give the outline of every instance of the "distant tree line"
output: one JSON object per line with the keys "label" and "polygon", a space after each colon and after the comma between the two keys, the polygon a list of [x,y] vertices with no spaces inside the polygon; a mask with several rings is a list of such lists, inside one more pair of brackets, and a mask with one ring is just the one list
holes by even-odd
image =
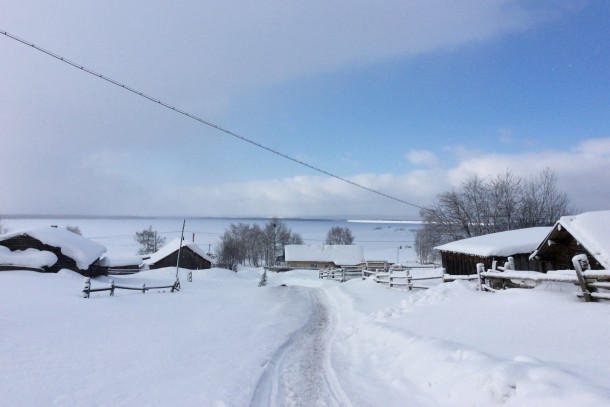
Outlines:
{"label": "distant tree line", "polygon": [[433,247],[453,241],[498,232],[522,228],[553,225],[562,216],[574,212],[566,193],[557,190],[557,176],[550,169],[546,169],[536,176],[528,178],[518,177],[509,172],[488,178],[474,176],[465,181],[460,189],[441,193],[437,196],[433,205],[422,209],[420,213],[424,225],[417,233],[415,241],[415,249],[420,262],[426,263],[438,260],[438,255]]}
{"label": "distant tree line", "polygon": [[277,258],[283,255],[285,245],[294,244],[303,244],[303,239],[299,234],[294,232],[283,222],[277,218],[272,218],[262,227],[257,224],[250,225],[242,223],[232,224],[225,230],[216,249],[216,254],[219,266],[227,269],[236,270],[238,265],[251,265],[257,267],[264,265],[272,266],[276,264]]}

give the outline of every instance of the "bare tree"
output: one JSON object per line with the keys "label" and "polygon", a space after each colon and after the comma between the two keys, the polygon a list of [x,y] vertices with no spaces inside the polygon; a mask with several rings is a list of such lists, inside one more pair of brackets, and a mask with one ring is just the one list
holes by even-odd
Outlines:
{"label": "bare tree", "polygon": [[263,264],[270,265],[275,265],[277,258],[282,256],[285,244],[303,244],[303,239],[299,234],[291,231],[286,224],[277,218],[271,218],[263,228],[257,224],[249,225],[241,223],[236,225],[232,224],[226,229],[217,248],[217,254],[221,267],[227,268],[235,270],[238,264],[249,264],[257,267]]}
{"label": "bare tree", "polygon": [[282,256],[284,252],[284,247],[289,244],[302,244],[304,239],[297,233],[295,233],[282,221],[279,218],[275,217],[268,221],[264,228],[265,244],[264,256],[266,265],[275,265],[278,258]]}
{"label": "bare tree", "polygon": [[344,227],[334,226],[329,230],[327,234],[325,243],[328,245],[351,245],[354,241],[354,237],[351,231],[348,227]]}
{"label": "bare tree", "polygon": [[217,253],[218,263],[220,267],[235,271],[237,271],[237,267],[240,262],[240,244],[237,238],[228,229],[221,237],[221,241],[217,248]]}
{"label": "bare tree", "polygon": [[159,236],[156,230],[152,230],[152,226],[148,226],[150,227],[140,232],[136,232],[134,238],[140,245],[138,253],[141,254],[147,254],[156,252],[158,250],[165,244],[166,238]]}
{"label": "bare tree", "polygon": [[537,176],[526,179],[517,177],[508,171],[493,178],[483,179],[475,175],[464,182],[461,189],[445,192],[438,195],[434,204],[420,211],[423,224],[416,237],[416,250],[421,261],[428,261],[435,257],[432,247],[452,241],[497,232],[521,228],[552,225],[562,216],[576,211],[570,205],[567,194],[557,191],[557,177],[550,169],[546,169]]}
{"label": "bare tree", "polygon": [[552,225],[563,215],[576,211],[571,205],[566,193],[558,191],[556,185],[557,181],[557,177],[554,172],[547,168],[536,177],[529,178],[524,184],[522,200],[520,211],[519,222],[523,227]]}

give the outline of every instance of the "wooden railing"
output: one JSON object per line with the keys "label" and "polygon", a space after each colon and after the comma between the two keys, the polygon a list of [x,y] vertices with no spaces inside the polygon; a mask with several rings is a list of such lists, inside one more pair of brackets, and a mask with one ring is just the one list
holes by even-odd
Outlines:
{"label": "wooden railing", "polygon": [[430,288],[427,286],[414,284],[413,281],[434,280],[440,280],[440,282],[444,281],[443,269],[439,269],[440,273],[438,275],[430,276],[414,276],[411,274],[411,270],[416,269],[429,269],[434,267],[406,267],[393,265],[388,271],[373,270],[362,270],[362,278],[365,279],[373,276],[376,283],[387,284],[390,288],[397,287],[405,287],[409,290],[415,289],[425,289]]}
{"label": "wooden railing", "polygon": [[512,263],[507,262],[504,267],[493,270],[486,271],[483,264],[477,264],[478,289],[482,291],[489,291],[494,292],[508,287],[527,288],[533,288],[538,282],[547,282],[570,283],[577,285],[582,291],[576,295],[584,298],[587,303],[599,299],[610,300],[610,292],[599,292],[597,289],[610,290],[610,270],[590,270],[590,266],[586,255],[582,254],[573,257],[572,262],[574,266],[574,270],[557,271],[550,271],[546,273],[542,273],[533,271],[517,271],[512,269]]}
{"label": "wooden railing", "polygon": [[352,278],[356,278],[362,276],[362,271],[360,268],[352,267],[344,267],[340,268],[325,269],[319,270],[319,279],[330,279],[342,282],[344,282]]}
{"label": "wooden railing", "polygon": [[119,285],[115,284],[114,280],[110,280],[110,285],[107,287],[103,287],[91,288],[91,281],[89,277],[85,277],[84,282],[84,286],[82,292],[84,298],[90,298],[90,293],[97,292],[110,291],[110,296],[114,296],[114,292],[118,289],[127,290],[140,291],[143,293],[150,290],[163,290],[168,289],[172,292],[180,290],[180,282],[177,278],[172,285],[164,286],[148,286],[144,283],[139,287],[135,287]]}

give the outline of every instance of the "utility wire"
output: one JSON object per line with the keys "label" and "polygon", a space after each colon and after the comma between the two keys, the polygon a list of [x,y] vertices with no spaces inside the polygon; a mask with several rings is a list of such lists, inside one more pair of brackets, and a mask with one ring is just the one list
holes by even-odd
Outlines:
{"label": "utility wire", "polygon": [[92,75],[97,77],[155,103],[208,126],[276,155],[328,176],[352,185],[359,188],[386,198],[408,205],[421,209],[423,209],[423,207],[368,187],[312,165],[274,149],[247,138],[213,123],[191,114],[186,111],[171,105],[154,97],[121,83],[72,61],[50,51],[18,37],[6,31],[0,30],[0,34],[19,42],[45,54]]}

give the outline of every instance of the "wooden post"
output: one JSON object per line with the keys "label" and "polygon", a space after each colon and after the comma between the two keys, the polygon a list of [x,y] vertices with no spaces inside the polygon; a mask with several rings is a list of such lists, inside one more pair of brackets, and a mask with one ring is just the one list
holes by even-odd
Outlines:
{"label": "wooden post", "polygon": [[90,279],[89,277],[85,277],[84,280],[84,285],[82,293],[83,293],[83,298],[89,298],[90,296],[90,288],[91,286]]}
{"label": "wooden post", "polygon": [[583,274],[583,271],[589,269],[588,257],[584,254],[573,256],[572,260],[576,273],[580,287],[583,293],[583,296],[586,302],[592,302],[596,300],[591,296],[590,290],[587,285],[586,280]]}
{"label": "wooden post", "polygon": [[379,269],[375,269],[375,282],[378,283],[379,283],[378,275],[379,273]]}
{"label": "wooden post", "polygon": [[394,269],[390,268],[389,273],[389,287],[392,288],[393,286],[392,282],[393,270]]}
{"label": "wooden post", "polygon": [[408,290],[411,291],[412,289],[413,284],[412,283],[412,279],[410,273],[410,272],[407,268],[406,275]]}
{"label": "wooden post", "polygon": [[341,267],[342,273],[342,277],[341,282],[345,282],[346,280],[346,269],[344,266],[342,269]]}
{"label": "wooden post", "polygon": [[476,266],[477,273],[478,279],[478,287],[479,291],[484,291],[481,274],[484,270],[484,264],[482,263],[478,263]]}
{"label": "wooden post", "polygon": [[188,272],[188,276],[187,278],[188,282],[192,282],[192,271],[190,271]]}
{"label": "wooden post", "polygon": [[508,259],[508,266],[510,270],[515,270],[515,265],[514,258],[511,256],[509,256]]}
{"label": "wooden post", "polygon": [[142,283],[142,292],[144,295],[146,290],[145,283]]}
{"label": "wooden post", "polygon": [[114,292],[115,288],[114,280],[110,280],[110,296],[114,296]]}

